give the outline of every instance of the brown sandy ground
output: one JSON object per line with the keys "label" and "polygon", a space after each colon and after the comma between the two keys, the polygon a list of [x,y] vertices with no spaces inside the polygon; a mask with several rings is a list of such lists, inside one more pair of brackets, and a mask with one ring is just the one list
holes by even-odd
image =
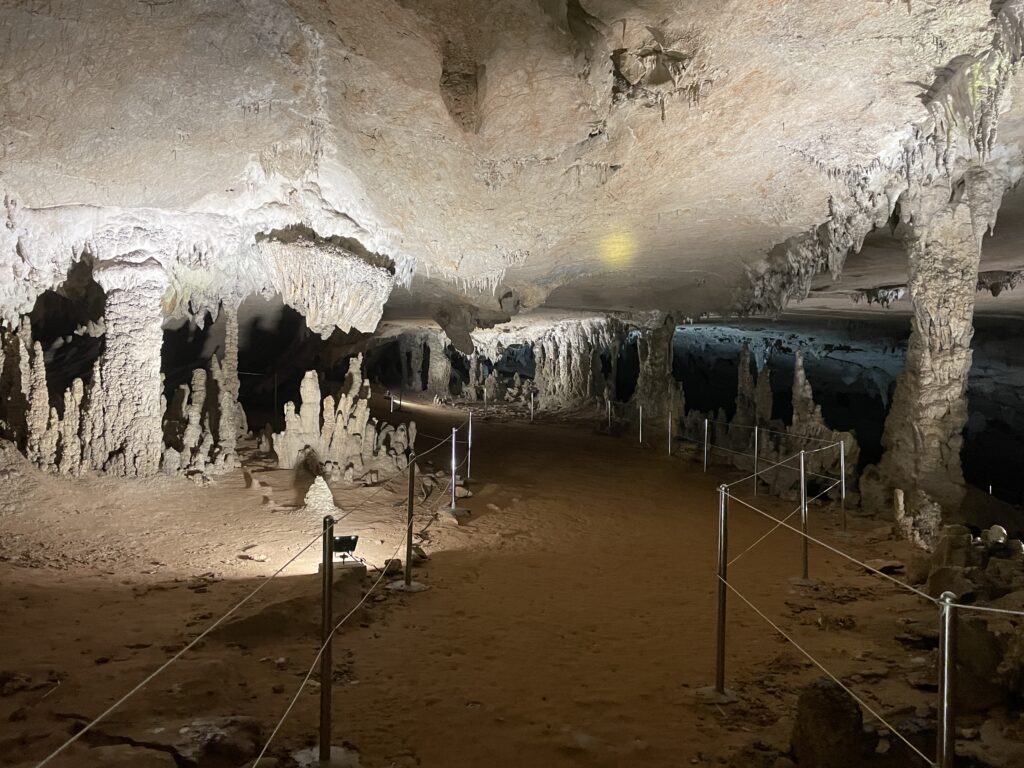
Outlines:
{"label": "brown sandy ground", "polygon": [[[604,435],[589,421],[528,423],[493,411],[476,422],[469,523],[458,527],[431,520],[430,505],[444,501],[438,488],[418,507],[416,527],[429,558],[415,573],[431,590],[410,596],[380,590],[348,622],[335,643],[335,741],[357,747],[364,767],[595,766],[770,765],[787,745],[798,691],[821,673],[736,598],[729,607],[728,679],[740,702],[722,707],[699,703],[694,691],[713,681],[717,484],[739,475],[716,466],[707,476],[685,446],[673,458],[624,434]],[[321,521],[300,510],[305,480],[251,452],[245,461],[266,488],[247,489],[240,469],[199,488],[186,480],[59,479],[40,474],[7,450],[0,508],[0,766],[33,766],[73,732],[148,674],[315,537]],[[248,766],[308,669],[317,648],[319,543],[315,544],[226,623],[55,761],[52,766]],[[833,555],[812,547],[813,587],[798,586],[800,542],[782,530],[733,565],[732,583],[887,717],[926,712],[934,702],[933,652],[928,638],[937,621],[932,607]],[[338,527],[362,536],[359,553],[377,565],[392,555],[404,535],[404,477],[384,488],[334,489],[343,511],[376,494]],[[834,505],[814,504],[812,530],[861,558],[910,558],[880,522],[854,519],[847,535],[839,533]],[[269,750],[279,761],[315,740],[319,679],[315,676]],[[423,434],[445,435],[465,414],[410,402],[396,418],[415,417]],[[751,511],[732,509],[731,551],[739,553],[771,526]],[[377,576],[344,578],[337,590],[336,611],[347,612]],[[795,504],[759,496],[757,504],[773,514],[790,512]],[[208,743],[215,726],[228,735]]]}

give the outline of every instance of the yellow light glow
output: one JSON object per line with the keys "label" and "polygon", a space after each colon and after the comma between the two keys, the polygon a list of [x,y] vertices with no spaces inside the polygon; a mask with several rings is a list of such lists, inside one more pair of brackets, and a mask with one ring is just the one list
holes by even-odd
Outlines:
{"label": "yellow light glow", "polygon": [[605,236],[600,243],[601,256],[606,265],[613,268],[621,268],[626,266],[631,262],[636,250],[636,243],[631,233],[617,229]]}

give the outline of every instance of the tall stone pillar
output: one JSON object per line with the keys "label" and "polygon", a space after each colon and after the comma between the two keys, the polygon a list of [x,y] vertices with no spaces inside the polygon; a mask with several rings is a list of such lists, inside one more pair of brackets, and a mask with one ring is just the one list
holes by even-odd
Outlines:
{"label": "tall stone pillar", "polygon": [[427,335],[427,342],[429,349],[428,382],[428,390],[435,395],[446,397],[450,395],[451,362],[445,353],[446,343],[446,337],[443,331]]}
{"label": "tall stone pillar", "polygon": [[[1003,188],[986,170],[976,168],[969,170],[950,200],[950,189],[925,190],[904,204],[903,214],[912,216],[908,222],[909,292],[913,315],[905,369],[899,378],[882,440],[885,452],[878,466],[865,473],[862,484],[866,503],[877,508],[891,508],[895,489],[902,490],[911,519],[917,509],[933,515],[936,503],[946,514],[956,511],[963,501],[965,490],[960,457],[963,429],[967,420],[966,390],[972,355],[973,320],[982,238],[993,219]],[[919,530],[915,536],[927,542],[930,532]]]}
{"label": "tall stone pillar", "polygon": [[237,304],[222,303],[221,312],[224,322],[224,344],[220,360],[211,360],[212,377],[216,386],[217,408],[215,460],[218,466],[228,468],[237,464],[236,452],[237,440],[244,417],[238,400],[240,386],[238,370],[239,331]]}
{"label": "tall stone pillar", "polygon": [[638,349],[640,369],[634,399],[644,407],[645,416],[656,429],[662,429],[672,406],[675,395],[676,388],[672,373],[672,344],[676,327],[673,319],[669,316],[661,326],[653,329],[644,329],[638,340]]}
{"label": "tall stone pillar", "polygon": [[93,467],[120,476],[145,476],[155,474],[159,469],[162,447],[162,409],[161,358],[163,309],[161,301],[169,281],[163,268],[153,259],[133,263],[117,262],[96,265],[93,277],[106,293],[105,316],[105,343],[91,392],[90,418],[101,423],[102,447],[92,446],[91,456]]}

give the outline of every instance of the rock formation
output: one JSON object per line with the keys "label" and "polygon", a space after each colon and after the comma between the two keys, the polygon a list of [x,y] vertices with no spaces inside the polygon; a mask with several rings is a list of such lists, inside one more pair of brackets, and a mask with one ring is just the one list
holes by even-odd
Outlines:
{"label": "rock formation", "polygon": [[368,382],[362,378],[362,358],[358,356],[351,361],[347,383],[336,401],[330,394],[322,398],[318,376],[315,371],[308,372],[300,385],[300,407],[289,401],[284,407],[285,429],[273,435],[272,446],[280,467],[293,468],[301,464],[309,453],[326,474],[348,480],[375,480],[375,474],[381,472],[388,474],[404,469],[408,464],[410,447],[414,445],[416,434],[415,422],[396,427],[380,423],[369,415]]}
{"label": "rock formation", "polygon": [[1004,186],[986,169],[971,167],[952,191],[942,186],[922,190],[905,202],[901,212],[906,219],[910,272],[909,293],[914,312],[906,368],[899,379],[883,437],[885,453],[880,464],[865,475],[866,500],[877,510],[889,506],[894,488],[902,490],[909,515],[934,503],[948,512],[957,512],[965,492],[960,456],[963,430],[967,421],[966,388],[972,358],[973,316],[982,239],[992,224]]}
{"label": "rock formation", "polygon": [[[856,469],[859,458],[859,446],[854,434],[831,429],[826,423],[806,376],[802,351],[796,353],[792,394],[793,417],[790,425],[771,418],[768,368],[762,369],[755,384],[751,371],[750,349],[745,343],[740,349],[736,405],[733,419],[726,423],[724,413],[704,413],[694,410],[686,414],[683,427],[691,440],[703,443],[704,418],[710,421],[709,438],[713,449],[708,453],[711,461],[731,464],[746,471],[753,470],[754,426],[758,426],[759,481],[768,487],[769,492],[793,498],[799,490],[798,461],[792,460],[785,467],[768,468],[805,450],[805,465],[809,488],[822,494],[840,478],[842,463],[838,443],[844,444],[848,499],[856,489]],[[826,492],[829,499],[840,498],[841,487],[837,485]]]}

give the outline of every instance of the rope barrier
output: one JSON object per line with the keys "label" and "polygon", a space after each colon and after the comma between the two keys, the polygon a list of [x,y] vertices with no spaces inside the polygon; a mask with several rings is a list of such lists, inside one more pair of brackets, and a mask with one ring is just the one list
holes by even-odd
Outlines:
{"label": "rope barrier", "polygon": [[[758,426],[759,431],[787,437],[818,442],[837,444],[826,439],[803,435],[793,435],[793,434]],[[709,419],[707,423],[720,425],[732,428],[739,428],[752,430],[756,428],[754,425],[731,424],[727,422],[723,422]]]}
{"label": "rope barrier", "polygon": [[249,601],[307,550],[321,539],[323,531],[303,547],[276,571],[217,620],[128,692],[115,702],[36,765],[36,768],[42,768],[114,711],[180,658]]}
{"label": "rope barrier", "polygon": [[812,663],[844,690],[848,694],[864,709],[902,741],[929,766],[935,766],[934,762],[926,756],[852,690],[815,658],[725,579],[716,574],[717,578],[733,593]]}
{"label": "rope barrier", "polygon": [[[753,543],[745,550],[728,562],[728,566],[731,566],[742,557],[761,543],[766,539],[780,527],[782,523],[788,522],[792,517],[801,511],[803,505],[799,506],[778,524],[777,524]],[[818,499],[839,485],[837,480],[834,484],[814,497],[807,500],[808,504]]]}
{"label": "rope barrier", "polygon": [[882,577],[907,590],[912,592],[933,604],[938,604],[937,600],[926,593],[858,560],[842,551],[798,529],[793,527],[731,494],[727,492],[726,496],[753,511],[775,522],[793,532],[846,559],[870,572]]}
{"label": "rope barrier", "polygon": [[[271,744],[285,721],[291,712],[309,681],[327,645],[333,641],[334,636],[340,628],[366,601],[381,582],[386,574],[387,568],[380,569],[380,574],[375,582],[354,607],[333,627],[326,640],[320,647],[308,671],[279,721],[271,733],[267,741],[252,765],[256,766],[265,755]],[[392,558],[397,555],[405,541],[401,541],[395,549]],[[320,685],[331,685],[333,681],[322,681]]]}
{"label": "rope barrier", "polygon": [[[731,483],[726,486],[728,487],[743,483],[761,474],[786,465],[795,458],[798,458],[798,454],[797,456],[789,457],[781,461],[764,468],[762,468],[753,473]],[[787,467],[786,468],[795,469],[797,468]]]}
{"label": "rope barrier", "polygon": [[[324,531],[322,530],[271,575],[169,659],[65,742],[34,767],[42,768],[112,713],[196,645],[253,598],[311,547],[322,538]],[[386,483],[404,474],[409,470],[408,466],[379,482],[379,486],[367,497],[335,519],[334,525],[361,508],[386,488]],[[414,460],[427,455],[448,441],[450,437],[423,453],[415,456]],[[329,530],[334,531],[332,525]]]}
{"label": "rope barrier", "polygon": [[[378,569],[380,573],[377,579],[356,605],[334,626],[325,642],[321,644],[302,682],[263,747],[253,764],[253,768],[257,765],[264,756],[285,721],[290,714],[310,679],[324,651],[342,625],[361,607],[380,584],[387,572],[386,566]],[[451,487],[450,481],[445,489],[440,493],[432,511],[432,518],[437,511],[447,492]],[[392,554],[391,560],[397,555],[405,541],[401,540]],[[406,526],[406,535],[413,524],[413,520],[409,520]],[[331,685],[332,681],[321,681],[321,685]]]}

